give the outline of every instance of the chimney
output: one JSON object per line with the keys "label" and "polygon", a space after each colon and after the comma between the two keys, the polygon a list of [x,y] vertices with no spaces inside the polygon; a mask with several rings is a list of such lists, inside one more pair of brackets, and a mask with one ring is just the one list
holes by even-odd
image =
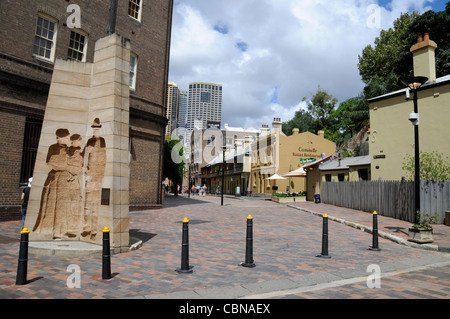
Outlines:
{"label": "chimney", "polygon": [[318,131],[317,135],[322,138],[324,138],[324,133],[326,133],[322,130]]}
{"label": "chimney", "polygon": [[261,137],[264,136],[268,135],[270,132],[269,126],[267,124],[263,124],[261,128],[260,129],[260,135]]}
{"label": "chimney", "polygon": [[252,140],[252,136],[248,135],[246,135],[245,138],[244,143],[244,147],[246,148],[251,144]]}
{"label": "chimney", "polygon": [[414,76],[423,76],[428,77],[428,81],[432,82],[436,81],[435,49],[437,48],[437,44],[434,41],[430,40],[429,34],[425,33],[422,39],[422,35],[418,35],[417,43],[412,46],[410,50],[413,54]]}
{"label": "chimney", "polygon": [[277,131],[281,132],[282,128],[282,123],[280,118],[274,118],[273,122],[272,123],[272,128],[274,132]]}
{"label": "chimney", "polygon": [[299,129],[297,128],[293,128],[292,131],[292,135],[298,135],[299,133]]}

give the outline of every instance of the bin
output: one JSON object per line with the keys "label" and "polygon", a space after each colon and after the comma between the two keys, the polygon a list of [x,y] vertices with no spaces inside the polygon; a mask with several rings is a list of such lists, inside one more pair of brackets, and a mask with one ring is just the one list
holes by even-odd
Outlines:
{"label": "bin", "polygon": [[315,201],[316,205],[317,204],[321,202],[320,198],[320,194],[316,194],[314,195]]}

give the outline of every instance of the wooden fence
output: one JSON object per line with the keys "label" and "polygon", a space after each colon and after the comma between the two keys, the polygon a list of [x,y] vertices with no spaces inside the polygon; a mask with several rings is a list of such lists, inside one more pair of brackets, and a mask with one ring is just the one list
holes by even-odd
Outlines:
{"label": "wooden fence", "polygon": [[[411,222],[414,222],[415,217],[414,208],[414,182],[408,181],[360,181],[356,182],[326,182],[322,183],[322,202],[324,203],[370,212],[376,211],[381,215]],[[431,215],[438,214],[437,223],[443,223],[445,216],[445,211],[450,211],[450,181],[441,181],[437,182],[425,181],[421,181],[421,213]]]}

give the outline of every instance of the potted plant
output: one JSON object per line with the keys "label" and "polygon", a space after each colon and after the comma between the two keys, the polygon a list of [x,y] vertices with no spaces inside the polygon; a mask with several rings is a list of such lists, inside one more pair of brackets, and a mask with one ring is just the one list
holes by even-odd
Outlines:
{"label": "potted plant", "polygon": [[431,216],[426,214],[422,219],[421,216],[420,211],[417,211],[416,216],[417,216],[416,220],[417,222],[409,228],[409,236],[408,241],[422,244],[425,243],[429,243],[433,242],[433,229],[431,225],[432,223],[436,222],[437,214]]}

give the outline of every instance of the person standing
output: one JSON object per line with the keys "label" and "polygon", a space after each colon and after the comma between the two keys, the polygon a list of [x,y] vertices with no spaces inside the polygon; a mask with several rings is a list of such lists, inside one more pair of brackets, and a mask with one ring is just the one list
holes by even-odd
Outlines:
{"label": "person standing", "polygon": [[34,178],[30,177],[28,181],[27,187],[23,189],[21,197],[22,201],[22,230],[24,227],[26,214],[29,197],[31,187],[32,179]]}

